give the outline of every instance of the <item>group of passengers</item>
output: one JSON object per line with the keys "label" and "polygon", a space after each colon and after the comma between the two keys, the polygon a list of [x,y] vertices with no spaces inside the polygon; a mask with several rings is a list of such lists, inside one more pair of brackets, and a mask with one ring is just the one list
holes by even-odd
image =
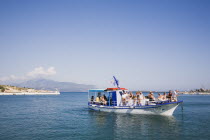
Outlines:
{"label": "group of passengers", "polygon": [[122,105],[137,106],[141,106],[145,105],[145,104],[147,100],[144,99],[148,99],[150,101],[171,101],[169,102],[173,101],[177,101],[177,92],[175,91],[172,92],[171,89],[167,95],[165,91],[162,95],[159,93],[158,92],[158,96],[156,99],[155,97],[153,93],[154,92],[148,92],[150,93],[146,96],[144,96],[142,92],[138,91],[137,91],[135,95],[131,92],[127,92],[123,91],[122,98]]}
{"label": "group of passengers", "polygon": [[[153,93],[154,92],[148,92],[150,93],[146,96],[144,96],[142,92],[138,91],[137,91],[135,95],[130,91],[130,92],[125,91],[121,92],[121,94],[122,100],[121,105],[130,106],[144,106],[146,103],[146,101],[155,101],[153,102],[160,101],[177,101],[177,91],[171,91],[171,89],[167,95],[165,91],[162,95],[159,93],[158,92],[158,96],[156,99],[155,97]],[[91,102],[96,104],[107,105],[108,101],[107,97],[104,95],[101,96],[101,93],[99,92],[95,100],[94,101],[94,96],[91,97]],[[111,99],[110,100],[111,102]]]}
{"label": "group of passengers", "polygon": [[158,94],[157,100],[156,97],[155,99],[153,92],[150,92],[147,97],[149,97],[147,98],[151,101],[168,101],[166,100],[171,101],[177,101],[177,95],[178,97],[177,90],[175,91],[170,90],[168,94],[167,95],[165,91],[162,95],[159,93]]}
{"label": "group of passengers", "polygon": [[91,97],[91,102],[93,102],[97,104],[107,105],[107,101],[108,101],[107,97],[104,95],[101,96],[101,92],[100,94],[99,92],[94,102],[94,96]]}
{"label": "group of passengers", "polygon": [[143,102],[145,98],[145,97],[142,92],[138,91],[138,93],[137,91],[135,95],[131,92],[127,92],[123,91],[122,96],[122,105],[135,105],[133,106],[140,105],[144,105],[144,102]]}

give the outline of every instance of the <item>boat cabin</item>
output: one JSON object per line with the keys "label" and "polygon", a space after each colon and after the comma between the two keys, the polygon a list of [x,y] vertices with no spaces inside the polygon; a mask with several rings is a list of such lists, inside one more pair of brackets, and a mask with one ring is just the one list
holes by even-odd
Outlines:
{"label": "boat cabin", "polygon": [[[89,90],[88,95],[88,103],[91,104],[101,105],[112,106],[121,106],[122,102],[122,96],[123,92],[127,92],[128,90],[124,88],[108,88],[106,89],[93,89]],[[99,99],[105,100],[106,102],[103,104],[102,105],[101,100],[99,102]]]}

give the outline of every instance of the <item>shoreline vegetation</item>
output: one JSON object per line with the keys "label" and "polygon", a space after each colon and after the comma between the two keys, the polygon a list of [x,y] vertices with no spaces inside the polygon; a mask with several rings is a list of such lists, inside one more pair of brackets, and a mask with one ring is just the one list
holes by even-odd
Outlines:
{"label": "shoreline vegetation", "polygon": [[[25,95],[29,94],[27,95],[40,94],[59,94],[61,93],[57,91],[45,90],[37,90],[33,88],[21,87],[14,86],[8,85],[0,85],[0,95]],[[177,92],[180,94],[195,95],[210,95],[210,89],[206,89],[200,88],[201,89],[197,89],[188,91],[181,91]],[[144,92],[148,92],[150,91],[146,91]],[[157,92],[159,91],[154,91]]]}
{"label": "shoreline vegetation", "polygon": [[183,94],[196,95],[210,95],[210,89],[207,89],[202,88],[198,89],[187,91],[178,92],[179,94]]}
{"label": "shoreline vegetation", "polygon": [[37,95],[35,94],[40,95],[42,95],[47,94],[45,95],[52,94],[60,94],[60,92],[58,91],[42,90],[38,90],[31,88],[21,87],[6,85],[0,85],[0,95]]}

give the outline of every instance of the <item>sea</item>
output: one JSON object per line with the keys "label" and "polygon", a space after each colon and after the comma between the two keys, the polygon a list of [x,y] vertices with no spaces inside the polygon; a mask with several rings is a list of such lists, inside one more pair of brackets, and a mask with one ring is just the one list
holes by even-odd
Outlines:
{"label": "sea", "polygon": [[177,98],[184,101],[183,108],[180,106],[176,109],[173,116],[145,115],[120,114],[114,113],[98,112],[88,109],[87,104],[87,93],[83,92],[67,92],[60,95],[25,95],[14,96],[16,95],[8,96],[0,96],[0,140],[167,140],[210,140],[210,95],[181,95]]}

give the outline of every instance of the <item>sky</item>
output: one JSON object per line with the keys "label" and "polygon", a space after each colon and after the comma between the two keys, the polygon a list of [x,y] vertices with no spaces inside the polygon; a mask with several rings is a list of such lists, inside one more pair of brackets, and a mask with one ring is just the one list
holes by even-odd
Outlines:
{"label": "sky", "polygon": [[29,79],[39,76],[43,76],[54,80],[96,85],[99,88],[114,87],[111,83],[112,75],[116,76],[119,81],[121,87],[125,87],[132,90],[166,90],[173,89],[186,90],[198,88],[210,88],[210,0],[96,0],[0,0],[0,80],[23,79]]}

